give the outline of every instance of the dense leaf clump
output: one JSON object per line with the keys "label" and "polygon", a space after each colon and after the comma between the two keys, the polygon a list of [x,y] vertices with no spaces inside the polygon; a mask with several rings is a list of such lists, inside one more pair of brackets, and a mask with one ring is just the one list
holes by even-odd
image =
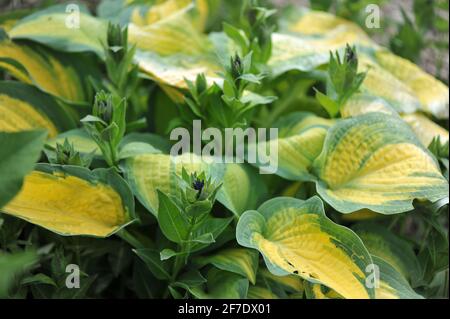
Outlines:
{"label": "dense leaf clump", "polygon": [[[432,76],[416,64],[427,45],[448,50],[448,44],[425,38],[428,30],[448,34],[448,24],[435,12],[446,8],[444,3],[427,4],[427,16],[420,1],[415,1],[413,20],[403,11],[404,24],[398,24],[384,46],[372,40],[379,31],[369,28],[362,14],[373,1],[314,1],[311,8],[277,7],[269,1],[173,0],[143,1],[101,1],[96,9],[73,3],[0,14],[0,298],[268,298],[448,298],[448,253],[449,89],[445,79]],[[380,28],[394,22],[382,19]]]}

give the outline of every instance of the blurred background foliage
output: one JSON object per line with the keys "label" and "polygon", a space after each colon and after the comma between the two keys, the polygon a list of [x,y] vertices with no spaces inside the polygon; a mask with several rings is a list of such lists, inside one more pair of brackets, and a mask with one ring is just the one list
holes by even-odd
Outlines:
{"label": "blurred background foliage", "polygon": [[[449,35],[449,0],[444,0],[264,0],[266,6],[270,6],[288,10],[290,6],[305,6],[317,10],[327,11],[357,23],[380,44],[391,49],[395,53],[420,65],[431,74],[448,84],[449,78]],[[25,14],[33,9],[46,7],[60,3],[68,3],[63,0],[0,0],[0,21],[8,17]],[[235,21],[240,11],[232,9],[239,7],[240,0],[228,0],[223,2],[227,9],[218,11],[224,16],[216,18],[210,28],[214,30],[222,27],[220,21]],[[366,7],[372,4],[378,5],[381,10],[381,27],[369,29],[364,25],[367,15],[365,11]],[[94,13],[100,0],[82,0],[78,2],[85,3]],[[143,2],[150,3],[154,0],[144,0]]]}

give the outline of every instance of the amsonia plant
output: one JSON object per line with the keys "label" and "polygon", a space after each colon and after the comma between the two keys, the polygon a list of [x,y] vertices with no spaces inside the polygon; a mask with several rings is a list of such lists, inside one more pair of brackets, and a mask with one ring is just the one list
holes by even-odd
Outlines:
{"label": "amsonia plant", "polygon": [[[405,49],[409,42],[401,29],[386,43],[376,43],[360,15],[364,8],[343,0],[333,13],[319,10],[332,10],[332,1],[314,1],[313,9],[276,6],[272,1],[172,0],[145,1],[103,0],[95,9],[79,3],[64,4],[0,14],[0,298],[99,298],[330,299],[397,299],[448,298],[449,92],[445,79],[437,79],[417,65],[419,55]],[[181,137],[176,132],[188,132],[187,152],[173,152]],[[421,35],[433,25],[421,18]],[[270,174],[262,169],[269,163],[277,164]],[[267,137],[262,129],[275,129],[278,134]],[[205,131],[196,132],[195,121],[200,121]]]}

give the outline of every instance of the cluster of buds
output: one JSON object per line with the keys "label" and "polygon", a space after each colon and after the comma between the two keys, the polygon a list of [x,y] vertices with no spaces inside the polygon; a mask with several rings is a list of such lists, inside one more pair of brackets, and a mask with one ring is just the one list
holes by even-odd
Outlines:
{"label": "cluster of buds", "polygon": [[330,79],[337,94],[344,94],[344,92],[348,92],[355,89],[355,87],[359,87],[361,78],[361,76],[358,76],[358,59],[355,48],[351,47],[347,44],[344,55],[343,62],[337,52],[335,58],[331,52],[329,71]]}
{"label": "cluster of buds", "polygon": [[181,198],[182,204],[187,215],[191,218],[198,218],[210,212],[214,204],[217,193],[221,186],[221,184],[215,182],[203,172],[199,174],[195,173],[190,174],[183,168],[180,180]]}
{"label": "cluster of buds", "polygon": [[128,42],[128,29],[118,24],[113,24],[109,23],[107,31],[107,40],[104,48],[106,60],[105,61],[106,69],[108,77],[111,83],[107,84],[107,89],[115,95],[122,97],[128,97],[132,95],[137,86],[139,80],[138,75],[138,67],[133,63],[136,47],[134,46],[129,47]]}
{"label": "cluster of buds", "polygon": [[247,13],[246,17],[248,22],[249,27],[248,38],[249,36],[250,49],[253,53],[258,64],[266,63],[270,58],[272,50],[272,34],[275,29],[274,21],[270,18],[276,14],[276,10],[267,9],[259,5],[259,1],[253,0],[248,3]]}
{"label": "cluster of buds", "polygon": [[126,27],[124,28],[117,24],[113,24],[109,23],[107,31],[107,43],[109,51],[111,56],[116,62],[120,62],[124,57],[128,50],[128,31]]}
{"label": "cluster of buds", "polygon": [[105,159],[109,165],[114,167],[117,165],[118,155],[118,146],[125,133],[126,127],[126,100],[117,98],[110,94],[109,94],[102,91],[96,94],[94,105],[92,111],[92,115],[87,116],[81,120],[89,134],[97,144],[101,150]]}
{"label": "cluster of buds", "polygon": [[340,110],[354,93],[358,91],[365,78],[366,73],[358,73],[358,59],[355,47],[351,47],[347,44],[343,58],[340,57],[338,51],[334,54],[330,51],[330,59],[328,67],[326,95],[316,90],[316,97],[321,105],[325,108],[331,117],[335,117],[339,114]]}
{"label": "cluster of buds", "polygon": [[54,164],[63,165],[69,165],[85,167],[89,167],[92,161],[94,155],[95,149],[93,152],[83,155],[76,151],[72,143],[66,138],[63,144],[57,143],[55,148],[51,147],[47,145],[45,151],[50,163]]}

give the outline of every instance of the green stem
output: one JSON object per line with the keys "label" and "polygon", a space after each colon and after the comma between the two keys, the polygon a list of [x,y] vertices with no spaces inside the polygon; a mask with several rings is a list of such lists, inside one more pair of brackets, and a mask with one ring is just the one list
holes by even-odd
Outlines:
{"label": "green stem", "polygon": [[188,233],[188,237],[185,243],[180,244],[179,246],[181,254],[175,256],[175,260],[171,279],[172,283],[177,278],[178,274],[183,267],[187,264],[189,256],[190,256],[191,242],[192,234],[193,229],[196,224],[196,217],[192,218],[191,224]]}
{"label": "green stem", "polygon": [[[172,274],[171,279],[171,283],[175,281],[179,273],[183,266],[185,261],[184,256],[184,254],[180,254],[175,256],[175,260],[174,262]],[[179,251],[183,252],[185,247],[184,248],[184,244],[179,244],[180,248]]]}

